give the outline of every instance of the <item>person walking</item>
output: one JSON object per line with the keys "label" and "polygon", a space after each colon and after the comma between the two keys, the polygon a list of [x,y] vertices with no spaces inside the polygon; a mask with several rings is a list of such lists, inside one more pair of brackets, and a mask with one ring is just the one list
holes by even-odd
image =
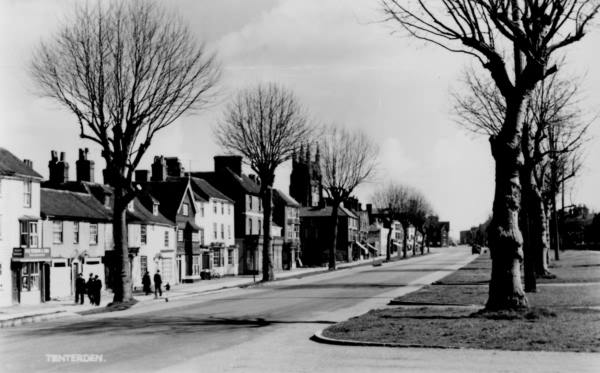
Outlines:
{"label": "person walking", "polygon": [[102,282],[99,278],[98,275],[96,275],[94,281],[94,300],[96,305],[99,306],[101,301],[101,294],[102,286]]}
{"label": "person walking", "polygon": [[147,270],[143,277],[142,282],[143,286],[143,290],[145,293],[145,295],[149,295],[152,291],[151,290],[151,281],[150,276],[148,271]]}
{"label": "person walking", "polygon": [[76,280],[75,285],[75,304],[81,303],[79,304],[83,305],[84,303],[84,298],[86,290],[86,282],[81,273],[79,273]]}
{"label": "person walking", "polygon": [[90,304],[94,305],[95,304],[94,297],[95,290],[94,284],[94,280],[93,273],[90,273],[89,278],[86,284],[86,290],[88,295],[89,301],[90,299]]}
{"label": "person walking", "polygon": [[157,297],[160,296],[162,297],[162,292],[161,288],[162,280],[159,269],[157,272],[154,276],[155,292],[155,298],[159,298]]}

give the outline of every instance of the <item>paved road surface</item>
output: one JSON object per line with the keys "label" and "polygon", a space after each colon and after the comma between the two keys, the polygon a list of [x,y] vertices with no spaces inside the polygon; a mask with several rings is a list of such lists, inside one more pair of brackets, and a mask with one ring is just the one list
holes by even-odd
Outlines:
{"label": "paved road surface", "polygon": [[[359,372],[552,372],[599,372],[600,357],[590,354],[525,353],[490,351],[370,348],[323,345],[309,340],[315,331],[375,308],[385,307],[390,299],[438,279],[472,259],[467,248],[442,249],[437,254],[391,265],[350,269],[316,277],[286,281],[257,288],[232,290],[164,302],[151,302],[118,314],[78,317],[8,329],[0,331],[0,372],[92,372],[96,371],[127,372],[334,372],[340,371]],[[54,363],[48,361],[48,354],[56,355],[75,354],[94,354],[102,356],[103,362],[77,363]]]}

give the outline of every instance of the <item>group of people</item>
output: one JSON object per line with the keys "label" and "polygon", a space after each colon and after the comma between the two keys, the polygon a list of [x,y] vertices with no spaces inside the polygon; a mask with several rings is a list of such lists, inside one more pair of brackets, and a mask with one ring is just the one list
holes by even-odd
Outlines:
{"label": "group of people", "polygon": [[[162,282],[162,278],[158,269],[157,272],[154,276],[154,282],[155,288],[154,290],[155,298],[162,297],[162,288],[161,290]],[[147,270],[142,279],[143,290],[147,296],[152,293],[151,286],[151,282],[150,275]],[[166,290],[169,291],[171,286],[167,283]]]}
{"label": "group of people", "polygon": [[84,299],[86,292],[90,302],[90,304],[99,306],[101,299],[102,282],[99,278],[98,275],[94,276],[91,272],[87,283],[85,280],[81,272],[77,277],[76,282],[76,286],[75,303],[84,305]]}

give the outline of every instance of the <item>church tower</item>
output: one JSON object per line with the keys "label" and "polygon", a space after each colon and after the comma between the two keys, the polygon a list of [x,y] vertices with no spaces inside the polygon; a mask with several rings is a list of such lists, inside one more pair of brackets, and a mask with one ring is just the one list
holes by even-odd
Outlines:
{"label": "church tower", "polygon": [[302,143],[298,154],[294,153],[292,157],[292,171],[290,177],[290,184],[289,195],[304,207],[315,206],[321,205],[323,200],[323,190],[320,184],[321,179],[320,160],[320,155],[318,145],[316,151],[315,158],[312,159],[310,145],[307,144],[306,152]]}

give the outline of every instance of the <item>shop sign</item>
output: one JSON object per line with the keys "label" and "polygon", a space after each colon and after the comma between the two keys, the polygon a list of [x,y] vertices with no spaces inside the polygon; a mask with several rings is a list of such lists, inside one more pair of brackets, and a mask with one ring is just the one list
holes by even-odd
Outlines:
{"label": "shop sign", "polygon": [[51,248],[13,248],[13,253],[12,258],[28,259],[51,259]]}

